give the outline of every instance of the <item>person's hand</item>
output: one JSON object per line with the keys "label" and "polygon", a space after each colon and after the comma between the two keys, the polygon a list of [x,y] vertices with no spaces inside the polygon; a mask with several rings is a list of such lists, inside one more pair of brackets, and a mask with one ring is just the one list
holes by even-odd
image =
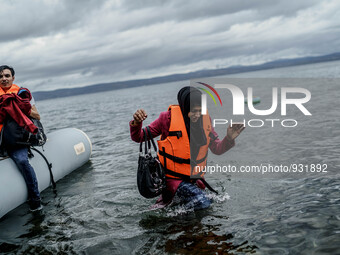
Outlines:
{"label": "person's hand", "polygon": [[138,109],[133,115],[133,120],[134,118],[133,124],[136,125],[140,124],[143,121],[147,118],[147,112],[146,114],[145,110],[141,109]]}
{"label": "person's hand", "polygon": [[227,131],[227,136],[229,140],[233,140],[236,139],[245,128],[244,124],[242,123],[233,123],[233,124],[231,127],[229,124]]}
{"label": "person's hand", "polygon": [[35,105],[33,105],[31,109],[30,114],[29,116],[35,119],[40,120],[40,116],[38,111]]}

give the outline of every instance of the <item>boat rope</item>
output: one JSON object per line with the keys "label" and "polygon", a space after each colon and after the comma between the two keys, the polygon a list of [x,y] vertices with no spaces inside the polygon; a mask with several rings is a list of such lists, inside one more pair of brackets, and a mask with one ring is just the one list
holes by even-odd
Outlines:
{"label": "boat rope", "polygon": [[[33,150],[37,152],[42,156],[46,163],[48,167],[50,175],[51,182],[53,190],[54,191],[56,191],[56,183],[55,183],[53,174],[52,169],[52,163],[49,162],[47,158],[43,155],[43,153],[33,147],[30,147],[30,150]],[[34,156],[32,152],[30,153]]]}

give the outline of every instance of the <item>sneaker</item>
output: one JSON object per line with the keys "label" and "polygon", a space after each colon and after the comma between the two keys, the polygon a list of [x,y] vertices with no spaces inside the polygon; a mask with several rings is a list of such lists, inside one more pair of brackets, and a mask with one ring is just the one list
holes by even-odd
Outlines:
{"label": "sneaker", "polygon": [[30,207],[29,209],[31,212],[38,211],[43,209],[43,205],[42,207],[41,202],[40,200],[36,201],[31,201],[33,200],[29,201],[29,207]]}

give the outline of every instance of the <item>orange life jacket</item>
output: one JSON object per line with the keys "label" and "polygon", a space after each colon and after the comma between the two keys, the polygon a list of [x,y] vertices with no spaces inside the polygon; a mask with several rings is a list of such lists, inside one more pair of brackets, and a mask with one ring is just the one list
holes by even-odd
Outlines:
{"label": "orange life jacket", "polygon": [[206,136],[207,142],[206,144],[200,147],[196,160],[191,159],[190,155],[190,143],[183,116],[180,107],[177,105],[170,105],[168,110],[171,110],[171,119],[169,131],[169,136],[163,140],[158,140],[158,149],[159,147],[158,156],[160,161],[165,171],[167,177],[177,179],[202,178],[204,174],[202,171],[206,165],[207,161],[208,149],[210,142],[211,122],[208,114],[202,115],[203,121],[203,128]]}
{"label": "orange life jacket", "polygon": [[[20,88],[20,87],[15,84],[11,84],[13,85],[5,92],[0,86],[0,96],[4,94],[9,94],[13,93],[17,94],[19,92]],[[0,123],[0,133],[1,131],[3,126],[4,125]]]}

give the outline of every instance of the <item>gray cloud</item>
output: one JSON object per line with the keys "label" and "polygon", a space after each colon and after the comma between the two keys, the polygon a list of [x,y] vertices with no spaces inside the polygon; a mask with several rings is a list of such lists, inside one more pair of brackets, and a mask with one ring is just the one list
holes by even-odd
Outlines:
{"label": "gray cloud", "polygon": [[82,1],[78,0],[66,1],[68,0],[54,1],[43,1],[37,0],[25,1],[16,0],[12,1],[5,1],[1,3],[0,14],[0,24],[7,24],[2,26],[1,33],[0,42],[6,42],[29,37],[35,37],[52,34],[58,32],[62,32],[81,25],[81,21],[85,18],[87,13],[93,11],[93,9],[100,8],[103,1],[87,0]]}
{"label": "gray cloud", "polygon": [[53,1],[33,0],[24,4],[23,1],[7,1],[0,9],[0,20],[3,25],[0,40],[0,55],[3,62],[14,66],[17,72],[16,81],[34,90],[47,90],[64,87],[79,86],[114,81],[156,76],[179,72],[187,72],[207,68],[223,67],[242,64],[249,65],[279,58],[296,57],[308,55],[324,54],[339,51],[340,3],[331,0],[327,1],[305,0],[291,2],[266,0],[258,1],[120,1],[105,0],[101,1]]}

